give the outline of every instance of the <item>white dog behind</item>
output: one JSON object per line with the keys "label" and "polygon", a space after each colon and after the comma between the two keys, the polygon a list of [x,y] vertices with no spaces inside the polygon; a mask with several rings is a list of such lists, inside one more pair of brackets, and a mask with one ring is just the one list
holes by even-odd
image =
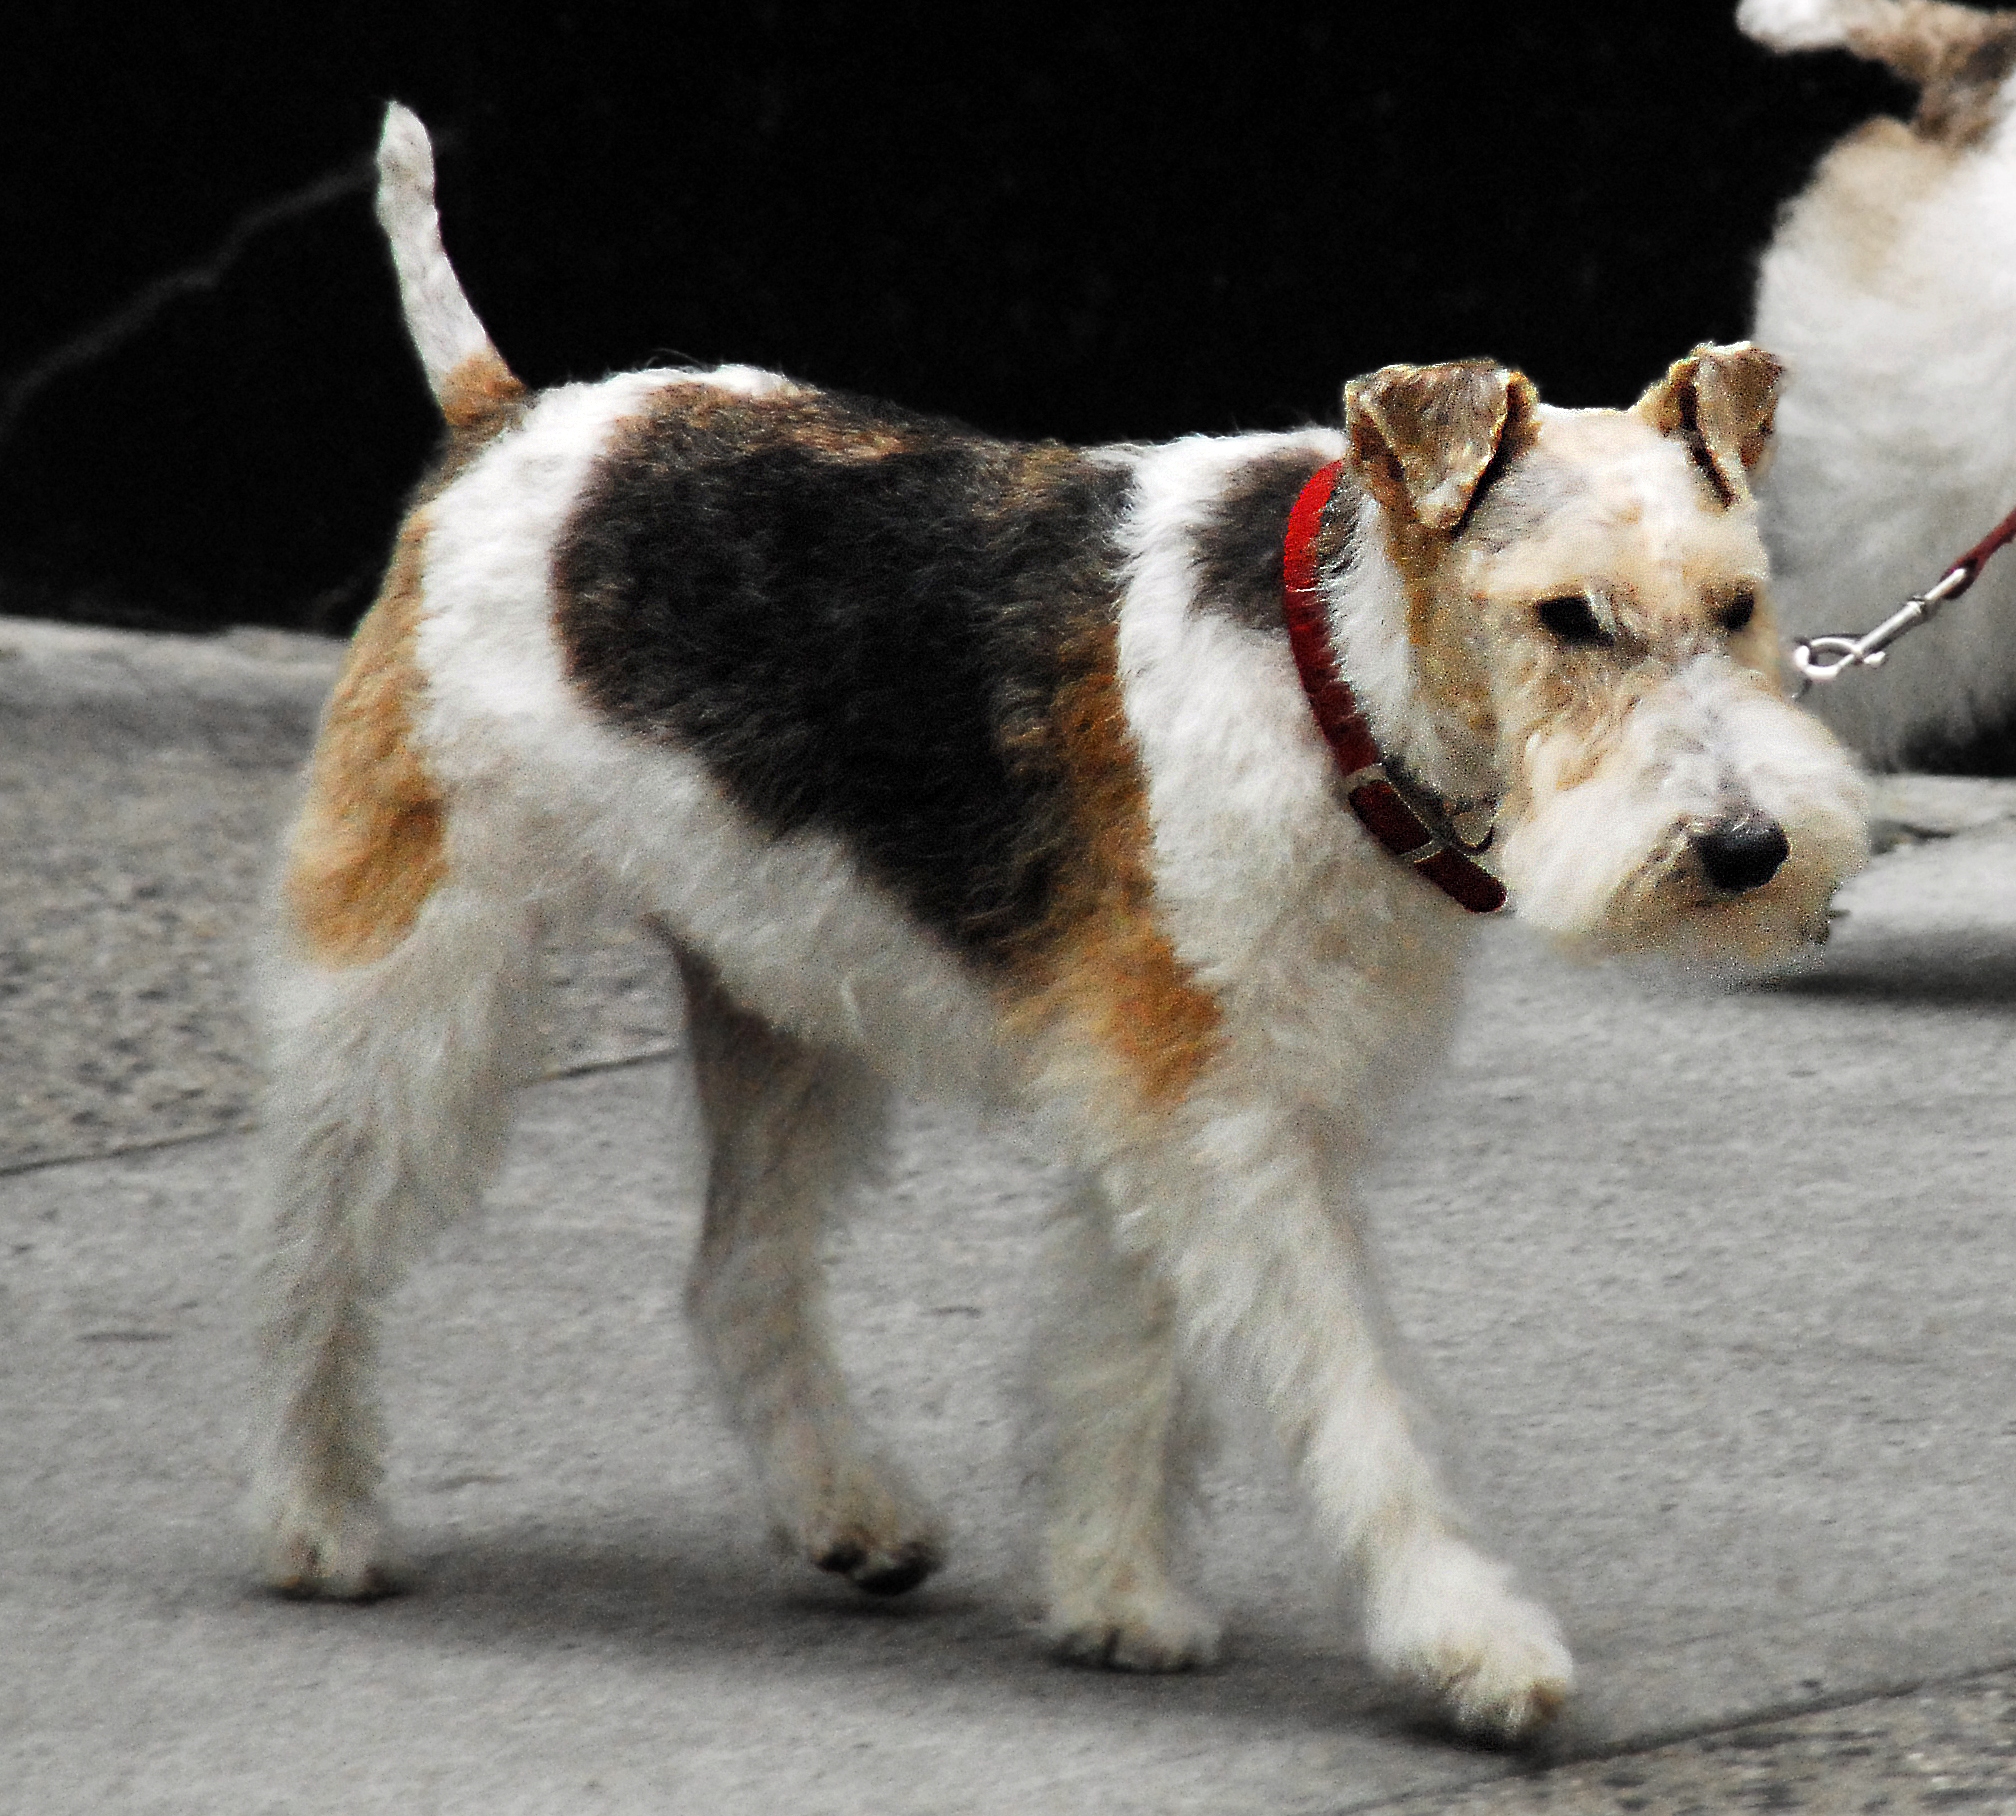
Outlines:
{"label": "white dog behind", "polygon": [[[1911,122],[1884,117],[1867,122],[1831,149],[1806,191],[1789,205],[1762,262],[1753,335],[1785,360],[1775,463],[1759,488],[1781,622],[1793,635],[1865,631],[1903,598],[1923,590],[2016,504],[2016,125],[2009,106],[2016,55],[2016,12],[1985,12],[1936,0],[1743,0],[1736,21],[1751,37],[1782,51],[1840,47],[1885,64],[1921,89]],[[1810,697],[1841,736],[1877,763],[1893,765],[1991,729],[2016,713],[2016,560],[1999,563],[1929,631],[1896,644],[1880,675],[1850,672]]]}

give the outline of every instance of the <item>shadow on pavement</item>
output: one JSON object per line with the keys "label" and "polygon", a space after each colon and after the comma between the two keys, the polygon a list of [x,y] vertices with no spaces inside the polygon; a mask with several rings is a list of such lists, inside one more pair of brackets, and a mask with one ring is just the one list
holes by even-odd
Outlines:
{"label": "shadow on pavement", "polygon": [[1759,992],[1819,999],[1832,998],[1958,1008],[2016,1007],[2016,936],[1998,929],[1930,929],[1915,934],[1889,933],[1835,947],[1813,968],[1751,985]]}
{"label": "shadow on pavement", "polygon": [[247,1597],[279,1617],[342,1621],[355,1634],[382,1623],[381,1645],[419,1638],[487,1651],[622,1654],[669,1675],[762,1672],[783,1681],[831,1680],[835,1695],[872,1702],[885,1695],[914,1707],[945,1695],[997,1708],[1004,1697],[1056,1708],[1075,1704],[1090,1718],[1258,1728],[1272,1734],[1334,1739],[1341,1728],[1448,1749],[1449,1735],[1420,1725],[1408,1704],[1374,1681],[1352,1654],[1313,1646],[1302,1636],[1232,1623],[1220,1663],[1196,1674],[1146,1675],[1071,1667],[1051,1659],[1011,1584],[941,1579],[902,1599],[875,1600],[711,1532],[671,1530],[635,1522],[536,1523],[502,1527],[411,1547],[412,1589],[368,1608],[292,1603],[259,1592]]}

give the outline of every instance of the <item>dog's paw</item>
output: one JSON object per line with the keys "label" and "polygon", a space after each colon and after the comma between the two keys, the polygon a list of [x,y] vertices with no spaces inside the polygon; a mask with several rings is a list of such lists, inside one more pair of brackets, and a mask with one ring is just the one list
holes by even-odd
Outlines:
{"label": "dog's paw", "polygon": [[1057,1599],[1044,1621],[1044,1634],[1056,1656],[1072,1663],[1134,1672],[1176,1672],[1204,1668],[1216,1660],[1219,1638],[1218,1622],[1204,1607],[1165,1582],[1151,1591],[1131,1583],[1101,1585],[1100,1589]]}
{"label": "dog's paw", "polygon": [[943,1541],[933,1533],[894,1541],[871,1541],[861,1536],[844,1536],[810,1550],[811,1561],[821,1570],[846,1577],[858,1589],[871,1596],[892,1597],[911,1591],[943,1565]]}
{"label": "dog's paw", "polygon": [[1506,1570],[1459,1541],[1443,1538],[1415,1550],[1405,1567],[1386,1570],[1371,1596],[1369,1646],[1374,1663],[1390,1677],[1427,1695],[1458,1731],[1477,1739],[1509,1745],[1529,1738],[1561,1712],[1572,1688],[1573,1664],[1555,1620],[1545,1608],[1511,1591]]}
{"label": "dog's paw", "polygon": [[780,1531],[781,1542],[822,1570],[842,1576],[866,1594],[890,1598],[914,1589],[943,1565],[946,1547],[943,1523],[909,1486],[891,1474],[863,1469],[839,1481],[824,1504]]}
{"label": "dog's paw", "polygon": [[288,1598],[369,1601],[404,1592],[409,1577],[392,1551],[383,1519],[373,1504],[355,1501],[313,1505],[302,1500],[288,1503],[270,1523],[263,1547],[261,1572],[267,1587]]}

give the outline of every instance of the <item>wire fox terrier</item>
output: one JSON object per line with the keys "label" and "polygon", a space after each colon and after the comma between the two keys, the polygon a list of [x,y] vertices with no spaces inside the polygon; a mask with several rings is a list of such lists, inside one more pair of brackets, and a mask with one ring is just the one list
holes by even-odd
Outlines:
{"label": "wire fox terrier", "polygon": [[873,1594],[909,1589],[941,1560],[940,1522],[851,1413],[825,1330],[815,1249],[829,1212],[872,1160],[892,1089],[948,1084],[1032,1109],[1079,1169],[1051,1254],[1063,1313],[1043,1359],[1054,1440],[1045,1546],[1048,1637],[1066,1656],[1150,1671],[1207,1661],[1216,1631],[1175,1564],[1204,1382],[1227,1377],[1270,1419],[1327,1555],[1360,1580],[1370,1656],[1473,1734],[1518,1738],[1562,1704],[1572,1668],[1554,1619],[1465,1537],[1382,1352],[1350,1183],[1377,1128],[1447,1040],[1470,930],[1501,886],[1461,850],[1460,825],[1497,804],[1499,867],[1526,920],[1597,948],[1769,962],[1808,943],[1863,849],[1861,781],[1826,730],[1782,701],[1749,478],[1770,433],[1776,364],[1752,347],[1698,348],[1627,412],[1549,409],[1522,375],[1482,362],[1387,368],[1346,387],[1343,427],[1091,449],[1018,444],[746,368],[637,372],[528,396],[491,347],[441,249],[424,130],[395,106],[382,144],[380,203],[413,336],[450,430],[328,711],[287,862],[271,987],[273,1224],[264,1265],[266,1574],[286,1592],[364,1598],[391,1586],[372,1375],[375,1311],[422,1240],[473,1202],[498,1155],[524,1050],[534,934],[592,893],[650,920],[677,956],[711,1164],[690,1307],[787,1545]]}
{"label": "wire fox terrier", "polygon": [[[1920,90],[1911,122],[1879,116],[1850,133],[1824,157],[1808,189],[1788,206],[1761,263],[1754,332],[1788,361],[1776,458],[1760,494],[1783,622],[1795,634],[1859,629],[1929,583],[2016,503],[2016,89],[2016,15],[1927,0],[1743,0],[1736,21],[1753,38],[1782,51],[1843,47],[1886,66]],[[2016,718],[2016,565],[1990,568],[1936,631],[1893,646],[1881,677],[1850,674],[1813,694],[1813,705],[1846,740],[1879,763],[1905,762]]]}

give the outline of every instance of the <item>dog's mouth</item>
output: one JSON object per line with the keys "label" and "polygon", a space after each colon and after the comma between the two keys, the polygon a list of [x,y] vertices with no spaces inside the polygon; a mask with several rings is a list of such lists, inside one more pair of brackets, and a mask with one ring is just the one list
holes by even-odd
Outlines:
{"label": "dog's mouth", "polygon": [[1759,814],[1709,822],[1682,822],[1619,884],[1596,942],[1620,952],[1654,953],[1662,948],[1693,963],[1725,963],[1738,973],[1828,939],[1828,906],[1813,910],[1802,901],[1814,878],[1810,852],[1802,864],[1789,834],[1772,817]]}

